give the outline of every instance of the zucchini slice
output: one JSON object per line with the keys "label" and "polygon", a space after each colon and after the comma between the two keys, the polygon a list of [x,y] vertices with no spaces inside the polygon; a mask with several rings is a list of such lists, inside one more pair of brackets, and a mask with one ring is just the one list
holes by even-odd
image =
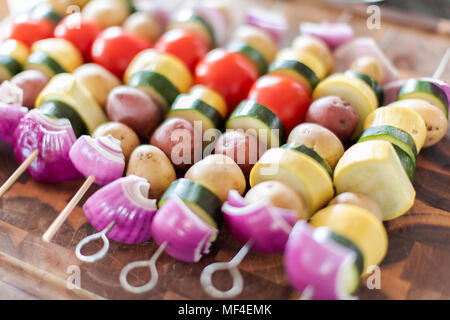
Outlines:
{"label": "zucchini slice", "polygon": [[387,234],[382,222],[366,209],[352,204],[336,204],[325,208],[316,213],[311,219],[310,222],[313,227],[328,227],[335,233],[351,241],[361,252],[363,256],[364,265],[363,270],[363,274],[367,274],[367,268],[372,265],[378,265],[382,260],[386,254],[388,245],[388,241]]}
{"label": "zucchini slice", "polygon": [[216,109],[212,107],[208,104],[201,100],[191,96],[187,94],[180,94],[176,99],[167,115],[167,118],[171,118],[176,117],[185,119],[192,123],[193,127],[195,121],[201,121],[202,125],[202,132],[210,129],[221,128],[223,124],[223,119],[220,113]]}
{"label": "zucchini slice", "polygon": [[352,139],[358,139],[363,130],[363,125],[367,116],[378,107],[378,100],[372,88],[360,79],[337,73],[321,81],[315,89],[312,96],[313,100],[316,100],[323,97],[333,95],[338,96],[347,101],[355,108],[359,116],[358,124],[351,138]]}
{"label": "zucchini slice", "polygon": [[61,15],[54,11],[51,4],[46,2],[41,2],[32,7],[30,11],[30,15],[33,19],[42,20],[46,20],[56,26],[62,19]]}
{"label": "zucchini slice", "polygon": [[411,99],[420,99],[424,100],[437,107],[441,110],[448,119],[448,110],[449,102],[447,96],[443,90],[433,83],[428,81],[423,80],[409,79],[400,89],[398,95],[398,100]]}
{"label": "zucchini slice", "polygon": [[281,121],[271,110],[260,104],[254,101],[248,100],[243,100],[233,112],[226,123],[226,129],[231,129],[254,130],[254,133],[258,138],[260,142],[265,144],[269,148],[280,145],[285,139],[285,129]]}
{"label": "zucchini slice", "polygon": [[293,79],[303,84],[310,94],[320,81],[320,80],[311,68],[301,62],[294,60],[275,60],[269,68],[269,73],[273,74],[277,74],[284,75]]}
{"label": "zucchini slice", "polygon": [[250,173],[250,182],[251,188],[261,182],[273,180],[283,182],[294,190],[301,196],[305,203],[305,219],[308,219],[312,214],[325,205],[334,196],[334,191],[331,177],[324,167],[307,155],[300,152],[283,148],[272,148],[265,152],[252,169]]}
{"label": "zucchini slice", "polygon": [[0,55],[5,55],[10,57],[13,59],[21,66],[25,65],[29,56],[30,53],[28,47],[23,43],[19,41],[13,39],[9,39],[0,44]]}
{"label": "zucchini slice", "polygon": [[214,31],[208,22],[204,19],[191,10],[183,10],[175,17],[175,21],[170,25],[169,29],[177,28],[181,27],[186,29],[191,30],[202,35],[210,44],[211,49],[216,46],[216,39]]}
{"label": "zucchini slice", "polygon": [[223,97],[218,93],[210,88],[203,85],[196,85],[191,88],[189,94],[192,96],[203,101],[208,104],[219,112],[224,119],[227,117],[228,112],[226,103]]}
{"label": "zucchini slice", "polygon": [[62,66],[55,60],[51,57],[45,53],[40,51],[36,51],[30,55],[27,62],[26,69],[31,70],[29,69],[37,70],[42,72],[51,78],[57,74],[64,73],[66,72]]}
{"label": "zucchini slice", "polygon": [[342,246],[349,249],[354,252],[356,257],[355,264],[359,275],[363,273],[364,262],[364,258],[362,253],[360,250],[352,241],[345,237],[334,232],[328,227],[317,227],[313,233],[313,237],[317,240],[321,242],[329,240]]}
{"label": "zucchini slice", "polygon": [[411,158],[409,154],[404,151],[403,149],[396,145],[393,145],[394,148],[401,162],[403,167],[409,178],[412,183],[414,182],[414,179],[416,167],[416,162]]}
{"label": "zucchini slice", "polygon": [[367,117],[364,123],[364,129],[371,127],[387,125],[401,130],[408,133],[414,140],[418,154],[425,143],[427,131],[425,123],[420,115],[416,112],[407,108],[399,106],[391,106],[387,107],[379,108],[367,116]]}
{"label": "zucchini slice", "polygon": [[368,84],[372,89],[376,95],[378,100],[378,104],[382,106],[384,99],[384,92],[382,86],[375,80],[369,76],[365,74],[361,73],[351,70],[347,70],[344,74],[351,77],[358,78],[362,80]]}
{"label": "zucchini slice", "polygon": [[316,151],[302,144],[298,144],[294,142],[292,142],[282,146],[282,148],[284,148],[301,152],[311,157],[324,167],[330,175],[331,176],[333,175],[333,171],[331,167],[328,163],[328,162],[323,159]]}
{"label": "zucchini slice", "polygon": [[50,117],[57,118],[64,118],[69,120],[76,136],[77,137],[88,134],[88,130],[86,124],[76,110],[75,110],[69,105],[61,101],[49,100],[40,106],[38,110],[42,113]]}
{"label": "zucchini slice", "polygon": [[334,185],[338,194],[345,192],[359,192],[371,197],[378,202],[382,211],[384,220],[390,220],[402,215],[408,211],[413,205],[415,198],[415,191],[409,178],[405,171],[399,158],[392,144],[387,141],[381,140],[370,140],[355,144],[346,151],[339,161],[334,171]]}
{"label": "zucchini slice", "polygon": [[317,57],[313,54],[309,52],[295,49],[291,48],[287,48],[280,51],[277,55],[276,59],[285,60],[291,60],[298,61],[304,64],[314,71],[314,72],[320,80],[324,79],[327,75],[327,68],[324,62]]}
{"label": "zucchini slice", "polygon": [[0,54],[0,82],[11,79],[12,77],[22,71],[22,67],[21,66],[16,60],[9,56]]}
{"label": "zucchini slice", "polygon": [[237,52],[241,53],[251,60],[257,68],[260,76],[264,75],[267,71],[268,67],[268,64],[264,57],[259,51],[247,44],[242,42],[232,42],[227,48],[229,51],[233,52]]}
{"label": "zucchini slice", "polygon": [[168,107],[173,103],[180,92],[166,77],[159,73],[152,71],[143,70],[138,72],[133,75],[128,83],[129,86],[141,89],[149,95],[157,103],[161,110],[164,115],[167,111]]}
{"label": "zucchini slice", "polygon": [[206,223],[217,229],[221,226],[222,217],[220,209],[222,205],[220,200],[213,192],[199,184],[191,181],[185,178],[180,178],[171,183],[169,187],[158,202],[159,209],[161,208],[167,199],[175,195],[179,197],[196,215]]}
{"label": "zucchini slice", "polygon": [[414,140],[409,133],[395,127],[388,125],[381,125],[367,128],[363,133],[358,142],[374,139],[380,139],[388,141],[402,149],[406,153],[408,154],[414,163],[416,162],[417,152],[416,145]]}

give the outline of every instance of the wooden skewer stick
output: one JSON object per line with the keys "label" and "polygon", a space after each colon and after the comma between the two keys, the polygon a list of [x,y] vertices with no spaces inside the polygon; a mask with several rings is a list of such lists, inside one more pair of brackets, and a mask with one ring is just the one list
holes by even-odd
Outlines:
{"label": "wooden skewer stick", "polygon": [[17,180],[26,170],[31,164],[38,156],[39,154],[39,150],[35,149],[28,157],[16,170],[0,188],[0,197],[4,195],[6,192]]}
{"label": "wooden skewer stick", "polygon": [[90,175],[83,184],[71,200],[66,206],[63,210],[54,221],[41,238],[46,242],[50,242],[56,233],[60,228],[78,203],[88,190],[95,180],[94,176]]}
{"label": "wooden skewer stick", "polygon": [[442,75],[450,59],[450,46],[446,51],[432,77],[432,78],[437,79],[439,79]]}
{"label": "wooden skewer stick", "polygon": [[343,10],[336,20],[336,22],[341,23],[349,23],[353,17],[353,13],[348,10]]}

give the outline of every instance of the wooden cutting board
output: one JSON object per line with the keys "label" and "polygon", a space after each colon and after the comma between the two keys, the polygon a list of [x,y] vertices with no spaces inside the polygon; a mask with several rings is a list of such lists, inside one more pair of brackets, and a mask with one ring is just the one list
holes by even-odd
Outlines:
{"label": "wooden cutting board", "polygon": [[[209,299],[200,287],[199,276],[204,267],[215,261],[227,261],[238,251],[241,246],[224,228],[209,255],[196,264],[183,263],[163,254],[157,264],[161,280],[153,291],[140,295],[129,294],[121,288],[118,280],[120,271],[130,261],[148,259],[156,249],[155,244],[127,245],[112,242],[107,258],[93,264],[83,264],[74,256],[74,248],[81,239],[95,231],[85,218],[81,206],[77,207],[50,244],[44,243],[40,238],[59,212],[67,203],[81,184],[82,180],[50,185],[37,183],[24,174],[0,201],[0,299]],[[367,289],[366,279],[362,279],[358,296],[362,299],[450,299],[450,172],[450,131],[446,136],[437,146],[422,150],[419,156],[414,186],[417,192],[417,198],[413,208],[406,215],[385,224],[389,237],[389,251],[381,266],[381,289]],[[385,50],[387,54],[400,70],[402,77],[431,75],[450,42],[446,35],[428,32],[383,20],[381,29],[371,31],[366,28],[366,16],[359,14],[366,12],[359,7],[353,7],[354,15],[351,21],[358,35],[369,35],[381,42],[389,29],[392,37]],[[296,299],[299,295],[288,283],[283,270],[282,255],[264,255],[251,251],[240,267],[245,283],[245,288],[239,299]],[[277,8],[286,8],[291,25],[296,26],[299,21],[319,21],[323,19],[335,20],[340,14],[340,9],[334,6],[310,1],[295,1],[279,4],[267,3]],[[0,142],[0,183],[4,182],[18,166],[11,149]],[[129,275],[133,284],[141,284],[147,281],[149,274],[147,269],[139,269]],[[67,289],[67,279],[73,274],[74,270],[80,270],[81,289]],[[228,274],[220,273],[213,280],[224,290],[231,284]],[[450,65],[443,74],[443,79],[450,81]],[[94,251],[100,247],[101,243],[96,243],[87,249]],[[96,189],[92,188],[81,204]]]}

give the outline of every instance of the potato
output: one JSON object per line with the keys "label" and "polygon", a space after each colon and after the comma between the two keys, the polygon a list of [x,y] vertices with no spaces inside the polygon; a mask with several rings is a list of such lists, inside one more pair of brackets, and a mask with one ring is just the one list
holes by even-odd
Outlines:
{"label": "potato", "polygon": [[381,221],[383,220],[383,214],[379,205],[376,201],[364,194],[355,192],[345,192],[340,194],[331,200],[328,205],[329,206],[337,204],[351,204],[356,205],[365,209],[372,213]]}
{"label": "potato", "polygon": [[380,84],[384,83],[384,70],[379,61],[374,58],[370,56],[362,56],[353,62],[349,69],[360,73],[368,75]]}
{"label": "potato", "polygon": [[133,174],[145,178],[150,183],[149,198],[152,199],[159,199],[164,193],[169,186],[176,178],[175,170],[169,159],[162,150],[154,146],[148,145],[141,145],[132,152],[130,159],[128,163],[127,176]]}
{"label": "potato", "polygon": [[113,74],[109,71],[103,67],[98,64],[90,63],[81,66],[74,71],[74,74],[77,80],[81,82],[88,90],[101,107],[105,109],[109,93],[112,89],[121,85],[121,81]]}
{"label": "potato", "polygon": [[344,153],[344,148],[341,141],[339,139],[334,133],[322,126],[312,123],[302,123],[292,130],[288,138],[288,143],[294,142],[299,144],[303,144],[308,147],[313,149],[317,153],[333,168],[335,167],[338,161]]}
{"label": "potato", "polygon": [[157,39],[162,33],[162,28],[157,18],[152,14],[148,12],[141,11],[137,11],[129,16],[124,23],[123,28],[131,34],[137,36],[146,40],[150,43],[154,43]]}
{"label": "potato", "polygon": [[306,114],[305,121],[307,122],[316,123],[330,130],[339,138],[343,141],[349,140],[357,126],[359,117],[357,112],[351,104],[337,96],[327,96],[316,100],[311,104]]}
{"label": "potato", "polygon": [[429,147],[436,144],[445,136],[447,129],[448,124],[447,119],[443,112],[438,108],[426,101],[421,99],[406,99],[404,100],[400,100],[392,103],[389,105],[396,105],[405,107],[415,111],[419,114],[424,121],[427,129],[426,138],[425,142],[424,147]]}
{"label": "potato", "polygon": [[245,196],[246,200],[251,203],[258,202],[264,199],[268,199],[272,204],[274,206],[281,208],[288,209],[296,211],[298,215],[298,219],[301,219],[305,217],[304,212],[305,207],[302,199],[295,191],[285,184],[281,182],[277,181],[266,181],[258,184],[249,190]]}
{"label": "potato", "polygon": [[30,109],[34,108],[36,99],[39,94],[47,84],[50,80],[48,76],[41,72],[36,70],[28,70],[20,73],[14,76],[11,80],[12,83],[17,86],[23,90],[23,105]]}
{"label": "potato", "polygon": [[292,48],[302,51],[310,52],[318,58],[325,63],[328,74],[332,71],[334,67],[334,59],[332,53],[329,48],[327,44],[320,39],[309,35],[301,35],[294,39],[292,43]]}
{"label": "potato", "polygon": [[266,150],[265,146],[258,141],[257,137],[240,130],[234,130],[226,132],[220,136],[215,146],[214,154],[221,154],[226,155],[235,161],[239,165],[245,176],[248,176],[254,164],[258,161],[260,157]]}
{"label": "potato", "polygon": [[241,195],[245,192],[246,186],[246,181],[243,173],[239,166],[229,157],[224,155],[220,155],[210,155],[193,165],[185,174],[185,178],[204,186],[214,193],[222,202],[226,202],[229,190],[237,190]]}
{"label": "potato", "polygon": [[117,122],[108,122],[101,125],[93,132],[92,137],[96,138],[97,137],[111,135],[115,138],[121,141],[121,148],[125,157],[127,162],[128,162],[132,152],[135,148],[139,146],[140,142],[138,137],[136,133],[130,128],[124,124]]}
{"label": "potato", "polygon": [[113,89],[108,96],[107,107],[106,107],[109,120],[121,122],[127,125],[137,133],[142,138],[148,139],[159,124],[161,120],[161,114],[157,105],[144,93],[138,89],[125,86],[120,86]]}
{"label": "potato", "polygon": [[156,146],[162,150],[172,162],[175,168],[180,170],[184,170],[191,166],[195,161],[194,155],[195,147],[195,139],[198,139],[199,156],[201,156],[202,150],[201,134],[199,133],[195,134],[195,129],[189,121],[179,118],[170,118],[161,124],[154,132],[150,141],[150,144]]}
{"label": "potato", "polygon": [[98,23],[99,27],[106,28],[113,26],[120,26],[125,21],[129,14],[129,9],[126,1],[110,0],[93,0],[86,4],[82,11],[82,16],[88,20],[92,20]]}

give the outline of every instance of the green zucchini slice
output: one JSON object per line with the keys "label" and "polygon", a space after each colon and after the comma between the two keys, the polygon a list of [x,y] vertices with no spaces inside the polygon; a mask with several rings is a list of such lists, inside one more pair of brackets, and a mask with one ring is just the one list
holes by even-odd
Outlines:
{"label": "green zucchini slice", "polygon": [[408,153],[407,153],[401,148],[396,145],[393,145],[398,157],[399,157],[400,161],[408,176],[411,182],[414,182],[414,178],[416,167],[416,162],[412,159]]}
{"label": "green zucchini slice", "polygon": [[400,89],[398,95],[398,100],[411,99],[422,99],[439,108],[443,111],[448,120],[448,108],[449,102],[445,93],[443,90],[433,83],[428,81],[423,80],[409,79]]}
{"label": "green zucchini slice", "polygon": [[322,166],[323,166],[330,175],[332,178],[333,174],[333,171],[331,167],[328,163],[328,162],[323,159],[316,151],[302,144],[294,143],[296,142],[290,142],[292,143],[285,144],[281,147],[284,148],[294,150],[305,154],[309,156],[315,160]]}
{"label": "green zucchini slice", "polygon": [[32,69],[42,71],[50,77],[52,77],[60,73],[66,73],[66,70],[55,60],[51,57],[45,53],[41,51],[36,51],[29,56],[27,63],[26,69]]}
{"label": "green zucchini slice", "polygon": [[211,40],[211,47],[215,47],[217,44],[215,35],[214,31],[210,25],[207,21],[198,15],[191,11],[188,15],[183,15],[180,20],[178,16],[178,18],[174,23],[174,25],[187,24],[193,23],[197,23],[199,25],[206,31],[209,36]]}
{"label": "green zucchini slice", "polygon": [[164,76],[157,72],[144,70],[136,73],[132,76],[128,83],[129,86],[141,89],[148,93],[157,103],[161,110],[164,115],[167,111],[168,107],[173,103],[180,92],[171,81],[170,81]]}
{"label": "green zucchini slice", "polygon": [[0,76],[0,82],[4,80],[8,80],[14,76],[15,75],[22,71],[22,66],[15,59],[10,56],[6,55],[0,55],[0,68],[4,71],[0,74],[2,74],[2,76]]}
{"label": "green zucchini slice", "polygon": [[194,125],[194,121],[201,121],[202,123],[203,130],[205,130],[217,128],[221,128],[223,124],[223,118],[219,112],[214,108],[202,100],[198,99],[186,94],[180,94],[176,99],[173,104],[171,109],[167,115],[167,118],[171,118],[176,117],[185,119],[189,121]]}
{"label": "green zucchini slice", "polygon": [[267,62],[264,57],[259,51],[245,43],[241,42],[233,42],[228,46],[228,50],[232,52],[237,52],[241,53],[251,60],[257,68],[260,76],[265,74],[267,72],[268,66]]}
{"label": "green zucchini slice", "polygon": [[264,143],[269,148],[280,145],[285,139],[285,129],[280,119],[268,108],[254,101],[248,100],[243,100],[233,112],[226,123],[226,129],[231,129],[254,130],[254,133],[262,143]]}
{"label": "green zucchini slice", "polygon": [[169,187],[158,202],[159,209],[160,209],[171,196],[178,196],[201,220],[215,228],[219,228],[222,221],[222,215],[220,209],[222,204],[220,200],[213,192],[199,184],[191,181],[185,178],[180,178],[171,183]]}
{"label": "green zucchini slice", "polygon": [[379,105],[382,105],[384,100],[384,92],[381,85],[375,80],[371,77],[365,74],[356,72],[352,70],[346,70],[345,75],[363,80],[365,83],[369,85],[374,92],[377,97],[377,98]]}
{"label": "green zucchini slice", "polygon": [[89,134],[87,126],[81,117],[74,108],[67,104],[63,102],[55,100],[48,100],[38,108],[40,112],[50,117],[57,118],[65,118],[69,120],[75,133],[76,137],[80,137],[82,135]]}
{"label": "green zucchini slice", "polygon": [[35,19],[40,20],[46,20],[50,22],[54,25],[56,25],[62,20],[62,16],[57,13],[53,10],[52,6],[50,3],[42,2],[37,4],[30,10],[30,16]]}
{"label": "green zucchini slice", "polygon": [[381,126],[369,127],[363,133],[359,139],[358,142],[374,139],[378,139],[385,140],[390,142],[401,149],[406,153],[407,153],[415,165],[417,155],[417,151],[415,142],[409,133],[392,126],[386,125]]}
{"label": "green zucchini slice", "polygon": [[298,61],[292,60],[276,60],[269,66],[269,73],[287,75],[285,76],[290,76],[294,75],[294,79],[302,78],[308,85],[312,91],[317,85],[320,81],[315,72],[306,65]]}

